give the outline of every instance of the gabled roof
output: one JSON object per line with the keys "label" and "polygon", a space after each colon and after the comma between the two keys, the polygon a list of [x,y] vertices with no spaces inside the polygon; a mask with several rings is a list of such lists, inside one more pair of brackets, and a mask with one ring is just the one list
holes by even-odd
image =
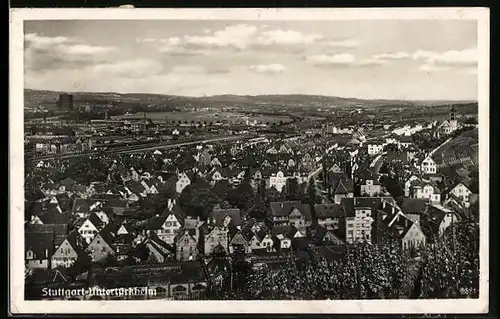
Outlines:
{"label": "gabled roof", "polygon": [[102,200],[98,199],[90,199],[76,198],[74,201],[72,210],[71,211],[72,214],[76,214],[80,213],[87,214],[91,212],[90,207],[95,204],[102,202]]}
{"label": "gabled roof", "polygon": [[65,240],[67,240],[70,245],[78,252],[78,251],[83,252],[85,247],[86,247],[86,243],[82,236],[79,234],[77,230],[74,230],[67,236]]}
{"label": "gabled roof", "polygon": [[94,212],[90,214],[87,219],[88,220],[97,228],[99,229],[104,226],[104,223]]}
{"label": "gabled roof", "polygon": [[343,217],[344,215],[343,207],[341,205],[334,203],[331,203],[327,204],[316,204],[315,206],[315,210],[317,218],[320,219],[332,218]]}
{"label": "gabled roof", "polygon": [[164,214],[156,216],[151,217],[147,222],[146,227],[145,229],[150,230],[156,230],[161,229],[161,228],[169,214]]}
{"label": "gabled roof", "polygon": [[414,223],[409,219],[401,215],[400,215],[398,216],[397,216],[395,221],[390,225],[389,231],[395,235],[397,237],[401,239],[404,238],[413,225]]}
{"label": "gabled roof", "polygon": [[[155,247],[159,252],[163,254],[163,251],[167,251],[172,253],[175,252],[175,248],[161,240],[156,234],[157,233],[152,232],[146,241],[146,244],[149,243]],[[165,256],[169,253],[165,253],[164,256]]]}
{"label": "gabled roof", "polygon": [[340,180],[334,192],[334,194],[346,194],[350,193],[347,188],[344,184],[342,180]]}
{"label": "gabled roof", "polygon": [[262,230],[259,231],[255,234],[257,238],[259,241],[260,242],[265,238],[268,233],[267,231],[262,229]]}
{"label": "gabled roof", "polygon": [[57,245],[61,244],[68,235],[68,224],[33,224],[27,223],[29,224],[25,224],[25,232],[30,232],[35,233],[46,232],[53,233],[55,237],[54,240],[54,244]]}
{"label": "gabled roof", "polygon": [[400,206],[403,213],[410,214],[421,214],[425,212],[426,212],[428,206],[427,204],[427,200],[425,199],[413,198],[404,198]]}
{"label": "gabled roof", "polygon": [[98,239],[96,238],[100,238],[111,248],[114,240],[114,235],[109,232],[108,230],[104,229],[103,229],[96,235],[91,243]]}
{"label": "gabled roof", "polygon": [[288,216],[296,208],[307,220],[311,220],[311,213],[309,205],[303,204],[299,201],[286,201],[282,202],[270,202],[270,212],[272,216],[277,217],[283,217]]}

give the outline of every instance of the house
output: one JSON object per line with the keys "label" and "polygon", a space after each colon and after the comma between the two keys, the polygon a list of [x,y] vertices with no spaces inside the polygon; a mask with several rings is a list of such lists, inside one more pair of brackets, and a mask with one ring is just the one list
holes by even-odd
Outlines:
{"label": "house", "polygon": [[404,183],[404,187],[405,197],[409,197],[410,195],[410,187],[413,181],[421,181],[422,179],[418,176],[414,174],[411,174],[406,180]]}
{"label": "house", "polygon": [[287,178],[284,173],[283,171],[279,170],[277,172],[271,173],[271,174],[266,181],[266,188],[270,188],[275,187],[280,193],[286,185]]}
{"label": "house", "polygon": [[36,224],[26,223],[25,226],[25,232],[33,232],[37,233],[42,232],[49,232],[54,234],[54,244],[55,248],[59,247],[59,246],[65,239],[68,235],[68,224]]}
{"label": "house", "polygon": [[344,241],[339,238],[341,237],[337,235],[334,230],[330,229],[328,229],[318,224],[315,228],[311,229],[311,237],[313,242],[317,244],[334,245],[343,245]]}
{"label": "house", "polygon": [[368,154],[373,156],[381,154],[383,152],[384,144],[382,143],[372,142],[368,142],[367,144],[367,148]]}
{"label": "house", "polygon": [[346,244],[353,244],[361,242],[365,242],[372,243],[372,226],[375,213],[389,203],[390,204],[395,204],[393,198],[377,197],[358,197],[354,198],[343,198],[341,204],[345,213],[345,224]]}
{"label": "house", "polygon": [[409,135],[404,135],[399,138],[398,145],[400,148],[404,148],[404,149],[408,148],[413,144],[413,140],[411,136]]}
{"label": "house", "polygon": [[183,189],[187,186],[191,184],[191,180],[185,172],[178,174],[178,178],[176,184],[176,191],[178,194],[182,193]]}
{"label": "house", "polygon": [[220,181],[224,179],[224,178],[221,172],[222,170],[215,168],[209,174],[209,179],[213,185]]}
{"label": "house", "polygon": [[339,167],[334,165],[331,170],[327,171],[326,182],[332,198],[333,196],[333,202],[339,204],[343,198],[350,198],[354,197],[354,187],[352,179],[348,177],[345,173],[343,173]]}
{"label": "house", "polygon": [[211,159],[211,154],[209,149],[207,147],[200,152],[198,159],[199,164],[206,166],[210,165]]}
{"label": "house", "polygon": [[73,203],[73,206],[71,210],[71,214],[81,218],[87,218],[90,213],[96,209],[101,208],[102,208],[103,204],[101,200],[99,199],[92,199],[76,198]]}
{"label": "house", "polygon": [[229,252],[232,253],[236,250],[236,247],[243,247],[245,253],[248,254],[252,252],[252,249],[249,243],[244,234],[243,230],[238,230],[233,236],[230,241],[229,246]]}
{"label": "house", "polygon": [[427,174],[436,174],[437,172],[437,167],[436,163],[432,158],[431,156],[426,156],[422,162],[421,161],[420,169],[422,173]]}
{"label": "house", "polygon": [[112,247],[114,248],[115,254],[117,261],[119,261],[127,259],[134,248],[133,243],[135,237],[132,233],[126,234],[120,234],[114,233],[114,235],[112,243]]}
{"label": "house", "polygon": [[222,209],[220,208],[214,208],[212,212],[209,215],[207,219],[207,224],[210,226],[227,227],[231,224],[236,227],[241,226],[241,221],[240,210],[237,208]]}
{"label": "house", "polygon": [[159,238],[153,231],[144,242],[144,244],[148,250],[150,255],[150,259],[154,260],[155,263],[164,263],[175,258],[175,251],[174,247],[168,244]]}
{"label": "house", "polygon": [[157,186],[158,186],[154,180],[142,180],[141,183],[145,190],[147,195],[153,194],[157,194],[159,193],[158,190]]}
{"label": "house", "polygon": [[441,196],[440,191],[438,187],[429,182],[425,182],[420,180],[415,180],[411,183],[410,188],[409,197],[412,198],[425,199],[432,203],[437,204],[441,203]]}
{"label": "house", "polygon": [[182,233],[178,234],[175,242],[176,246],[176,259],[179,261],[195,260],[198,256],[198,239],[194,236],[196,236],[195,232],[192,230],[185,229]]}
{"label": "house", "polygon": [[216,227],[208,227],[208,225],[205,225],[202,227],[204,236],[204,255],[211,255],[213,252],[216,246],[220,245],[227,253],[229,249],[229,237],[227,228],[215,226]]}
{"label": "house", "polygon": [[183,219],[179,210],[175,210],[170,212],[165,212],[161,215],[157,215],[148,220],[146,227],[146,230],[148,233],[153,232],[157,235],[159,239],[170,245],[174,244],[177,233],[182,226]]}
{"label": "house", "polygon": [[382,193],[382,186],[380,182],[375,178],[371,178],[373,179],[365,179],[364,184],[360,184],[360,190],[361,196],[371,197],[375,197],[381,195]]}
{"label": "house", "polygon": [[288,226],[286,225],[294,226],[300,230],[304,229],[312,224],[312,217],[310,207],[309,205],[303,204],[299,201],[286,201],[284,202],[271,202],[268,211],[268,218],[270,219],[274,226]]}
{"label": "house", "polygon": [[399,213],[395,218],[391,219],[389,224],[386,226],[388,227],[387,231],[393,235],[398,241],[403,251],[409,251],[422,249],[425,245],[426,241],[426,237],[423,232],[418,223],[414,222]]}
{"label": "house", "polygon": [[141,184],[141,182],[133,180],[131,180],[125,182],[125,188],[127,192],[127,198],[129,202],[135,202],[139,200],[141,198],[143,198],[147,196],[147,191],[145,187]]}
{"label": "house", "polygon": [[66,268],[71,266],[75,262],[81,258],[83,258],[87,255],[85,251],[86,245],[84,238],[80,236],[79,231],[72,231],[55,251],[51,258],[51,268],[53,269],[58,267],[62,267]]}
{"label": "house", "polygon": [[86,243],[90,243],[94,238],[97,233],[105,226],[105,224],[95,213],[91,213],[88,217],[78,229],[79,234],[82,236]]}
{"label": "house", "polygon": [[54,243],[55,237],[53,232],[25,232],[25,262],[27,268],[38,268],[49,269],[50,265],[51,257],[54,250]]}
{"label": "house", "polygon": [[251,168],[250,171],[250,178],[256,181],[260,181],[263,177],[262,172],[260,169],[256,168]]}
{"label": "house", "polygon": [[421,220],[421,224],[426,226],[426,228],[429,232],[429,236],[432,238],[437,238],[443,236],[447,228],[452,224],[458,221],[457,214],[453,211],[440,205],[430,205],[425,215],[422,216]]}
{"label": "house", "polygon": [[345,217],[343,208],[340,204],[332,203],[326,204],[315,204],[315,210],[318,224],[326,229],[338,229],[340,220]]}
{"label": "house", "polygon": [[309,153],[305,153],[302,157],[300,164],[300,166],[308,171],[314,171],[316,168],[316,162],[315,160]]}
{"label": "house", "polygon": [[93,262],[98,262],[106,259],[110,255],[115,255],[115,251],[112,247],[113,237],[114,237],[110,232],[104,229],[97,234],[95,236],[86,249],[90,257]]}
{"label": "house", "polygon": [[260,250],[264,250],[267,252],[271,252],[275,250],[272,236],[270,232],[265,230],[261,230],[256,233],[255,234],[255,238],[257,242],[257,247],[252,247],[252,251]]}
{"label": "house", "polygon": [[138,182],[140,178],[140,176],[136,170],[132,167],[131,166],[130,171],[131,180],[134,181]]}
{"label": "house", "polygon": [[449,197],[454,196],[457,200],[461,202],[462,205],[468,208],[470,206],[471,200],[472,191],[470,189],[467,182],[463,181],[462,181],[453,185],[447,190],[445,192],[448,198]]}
{"label": "house", "polygon": [[272,239],[274,245],[274,249],[278,252],[281,252],[286,251],[291,249],[291,237],[290,239],[288,234],[289,230],[288,227],[274,227],[272,230],[272,235],[271,239]]}
{"label": "house", "polygon": [[274,154],[272,155],[278,154],[278,151],[274,146],[266,150],[266,153],[269,154]]}
{"label": "house", "polygon": [[421,219],[421,216],[426,215],[429,204],[427,200],[422,198],[404,198],[401,203],[400,208],[401,212],[408,218],[414,222],[418,223]]}

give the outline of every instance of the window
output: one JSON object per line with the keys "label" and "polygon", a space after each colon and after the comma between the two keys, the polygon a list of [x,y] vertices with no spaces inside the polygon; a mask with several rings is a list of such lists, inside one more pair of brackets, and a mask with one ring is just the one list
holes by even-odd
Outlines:
{"label": "window", "polygon": [[182,245],[180,248],[181,253],[182,252],[184,251]]}
{"label": "window", "polygon": [[171,226],[171,222],[166,222],[166,227],[170,227]]}

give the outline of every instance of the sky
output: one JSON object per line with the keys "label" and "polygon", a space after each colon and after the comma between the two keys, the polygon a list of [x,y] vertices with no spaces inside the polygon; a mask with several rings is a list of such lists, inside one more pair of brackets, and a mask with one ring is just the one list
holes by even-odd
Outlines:
{"label": "sky", "polygon": [[477,100],[477,21],[453,20],[360,20],[338,21],[293,21],[161,20],[154,21],[136,20],[75,20],[43,21],[25,21],[24,30],[24,71],[26,88],[75,92],[155,93],[191,96],[206,96],[224,94],[255,95],[266,94],[306,94],[349,97],[418,100]]}

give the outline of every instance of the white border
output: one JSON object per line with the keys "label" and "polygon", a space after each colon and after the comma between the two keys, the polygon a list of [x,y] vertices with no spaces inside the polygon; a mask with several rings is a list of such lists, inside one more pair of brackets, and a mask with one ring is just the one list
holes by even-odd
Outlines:
{"label": "white border", "polygon": [[[10,311],[15,314],[32,313],[215,313],[286,313],[290,314],[307,313],[323,314],[346,313],[484,313],[488,312],[489,276],[489,113],[489,8],[380,8],[360,9],[348,8],[336,9],[326,8],[304,9],[136,9],[116,8],[114,9],[11,9],[10,14],[10,110],[9,114],[10,158],[10,274]],[[478,49],[480,56],[478,65],[479,137],[480,187],[480,298],[475,300],[370,300],[346,301],[143,301],[24,301],[24,246],[23,225],[24,221],[23,184],[24,175],[23,130],[23,24],[24,20],[71,20],[69,19],[90,20],[257,20],[397,20],[433,19],[478,20]]]}

